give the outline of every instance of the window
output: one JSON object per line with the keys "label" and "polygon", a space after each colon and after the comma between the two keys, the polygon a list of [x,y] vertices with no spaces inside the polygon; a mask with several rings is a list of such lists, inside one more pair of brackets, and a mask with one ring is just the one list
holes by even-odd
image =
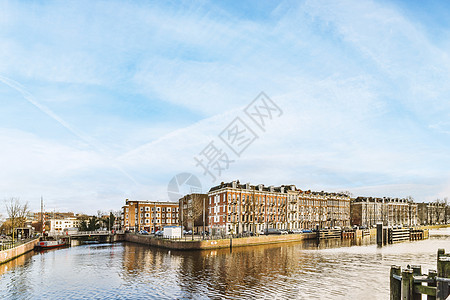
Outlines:
{"label": "window", "polygon": [[140,207],[140,208],[141,213],[144,209],[143,207]]}
{"label": "window", "polygon": [[150,215],[151,214],[147,213],[146,212],[145,217],[149,217]]}
{"label": "window", "polygon": [[163,207],[162,210],[162,212],[165,212],[165,207]]}
{"label": "window", "polygon": [[[164,214],[163,212],[162,217],[165,218],[165,213]],[[164,209],[163,210],[164,212]]]}
{"label": "window", "polygon": [[167,209],[167,212],[171,212],[171,208],[169,206]]}
{"label": "window", "polygon": [[149,207],[145,207],[145,211],[149,211],[151,209]]}
{"label": "window", "polygon": [[155,208],[153,206],[151,210],[153,213],[155,210]]}
{"label": "window", "polygon": [[158,207],[155,209],[159,212],[160,211],[160,207]]}

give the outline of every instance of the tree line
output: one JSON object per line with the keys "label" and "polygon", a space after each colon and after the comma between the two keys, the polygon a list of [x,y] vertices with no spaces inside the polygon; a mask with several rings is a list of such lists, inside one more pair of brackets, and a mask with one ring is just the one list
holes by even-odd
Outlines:
{"label": "tree line", "polygon": [[86,216],[81,219],[79,227],[79,231],[93,231],[101,229],[112,230],[114,229],[114,224],[116,220],[119,216],[119,213],[117,212],[110,211],[109,214],[104,212],[98,211],[97,215],[91,216]]}

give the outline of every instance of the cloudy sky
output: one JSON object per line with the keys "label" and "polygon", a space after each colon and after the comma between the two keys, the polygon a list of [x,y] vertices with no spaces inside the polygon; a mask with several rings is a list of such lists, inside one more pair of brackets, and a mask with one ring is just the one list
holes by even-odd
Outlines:
{"label": "cloudy sky", "polygon": [[[126,198],[168,201],[168,185],[173,177],[185,172],[200,180],[203,192],[219,182],[233,180],[270,185],[293,184],[302,189],[334,191],[350,190],[354,195],[405,197],[411,195],[419,202],[450,196],[450,89],[450,4],[446,1],[411,2],[371,1],[224,1],[211,2],[83,1],[0,1],[0,200],[15,196],[31,204],[33,210],[39,210],[39,199],[43,195],[48,210],[94,213],[98,210],[120,209]],[[280,110],[266,114],[264,127],[260,127],[245,112],[262,90],[270,99],[265,101]],[[246,148],[237,155],[230,146],[235,118],[253,139],[238,138]],[[190,190],[189,185],[181,185],[180,193]],[[203,162],[210,173],[206,173],[196,159]]]}

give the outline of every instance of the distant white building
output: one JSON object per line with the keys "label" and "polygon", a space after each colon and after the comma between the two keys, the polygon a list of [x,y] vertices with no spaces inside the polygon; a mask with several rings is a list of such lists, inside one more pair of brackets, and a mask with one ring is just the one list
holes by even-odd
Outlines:
{"label": "distant white building", "polygon": [[71,228],[78,228],[80,223],[79,219],[72,217],[68,217],[70,218],[58,219],[50,219],[50,230],[49,234],[51,235],[60,234],[64,234],[64,230]]}
{"label": "distant white building", "polygon": [[180,238],[182,237],[182,233],[181,226],[165,226],[163,232],[163,236],[166,238]]}

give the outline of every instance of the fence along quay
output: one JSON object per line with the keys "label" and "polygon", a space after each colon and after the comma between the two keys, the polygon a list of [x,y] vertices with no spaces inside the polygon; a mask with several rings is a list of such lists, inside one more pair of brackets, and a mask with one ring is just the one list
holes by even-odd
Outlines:
{"label": "fence along quay", "polygon": [[400,266],[392,265],[390,272],[390,300],[411,300],[422,299],[422,295],[427,295],[427,300],[446,300],[450,295],[450,254],[446,254],[444,249],[439,249],[437,253],[437,270],[428,270],[428,274],[422,274],[421,266],[417,265],[407,266],[407,268],[402,270]]}

